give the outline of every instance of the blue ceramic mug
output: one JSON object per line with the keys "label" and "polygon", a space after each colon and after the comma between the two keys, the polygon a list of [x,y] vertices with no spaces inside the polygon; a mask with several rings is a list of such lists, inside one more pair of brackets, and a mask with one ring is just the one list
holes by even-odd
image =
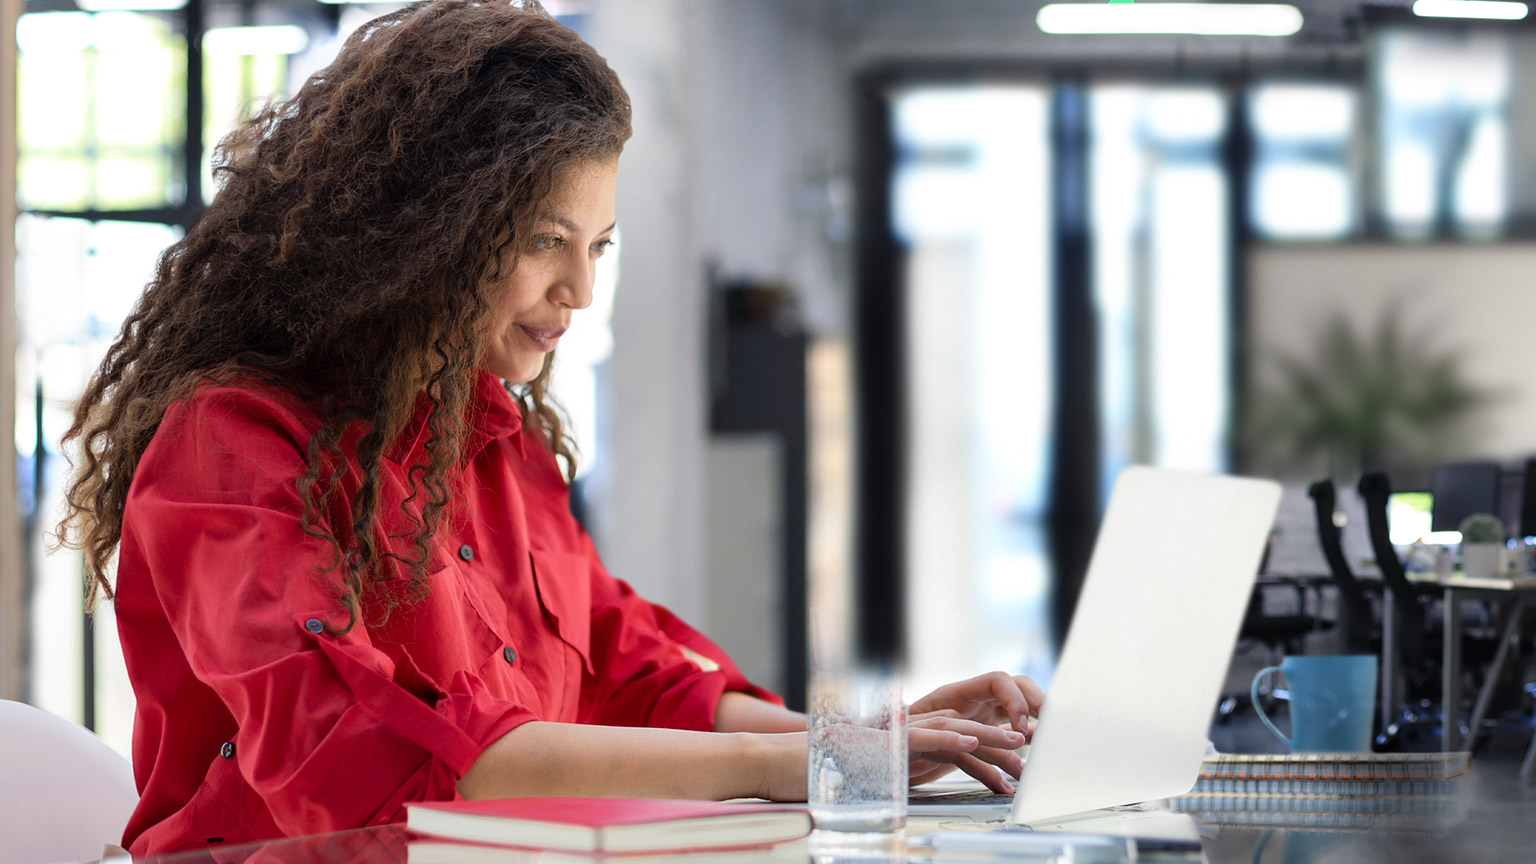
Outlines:
{"label": "blue ceramic mug", "polygon": [[[1277,667],[1265,667],[1254,676],[1250,691],[1255,708],[1264,724],[1294,752],[1368,752],[1372,741],[1378,658],[1372,655],[1345,655],[1341,656],[1288,656]],[[1284,676],[1290,707],[1292,736],[1284,736],[1264,712],[1258,696],[1261,681],[1273,672]]]}

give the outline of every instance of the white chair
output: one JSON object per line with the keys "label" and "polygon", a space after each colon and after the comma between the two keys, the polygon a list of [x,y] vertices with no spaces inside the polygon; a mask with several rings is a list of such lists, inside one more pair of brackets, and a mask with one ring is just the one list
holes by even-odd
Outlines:
{"label": "white chair", "polygon": [[0,802],[0,860],[8,864],[48,864],[90,861],[102,858],[104,846],[118,843],[139,797],[129,763],[84,727],[22,702],[0,700]]}

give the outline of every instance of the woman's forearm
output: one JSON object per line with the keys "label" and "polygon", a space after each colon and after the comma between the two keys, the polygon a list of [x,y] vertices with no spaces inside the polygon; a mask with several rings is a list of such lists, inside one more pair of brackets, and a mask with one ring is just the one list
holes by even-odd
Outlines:
{"label": "woman's forearm", "polygon": [[751,732],[766,733],[803,732],[808,728],[805,715],[762,700],[742,692],[731,691],[723,694],[717,706],[713,728],[715,732]]}
{"label": "woman's forearm", "polygon": [[509,797],[539,795],[721,799],[740,797],[762,797],[777,800],[805,800],[805,736],[801,734],[725,734],[665,729],[598,726],[534,721],[518,727],[488,747],[458,783],[459,792],[467,798]]}

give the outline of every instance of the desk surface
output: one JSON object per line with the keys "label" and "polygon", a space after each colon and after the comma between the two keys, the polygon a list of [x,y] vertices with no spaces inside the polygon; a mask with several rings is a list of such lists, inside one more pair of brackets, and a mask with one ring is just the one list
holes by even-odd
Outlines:
{"label": "desk surface", "polygon": [[[1432,813],[1381,813],[1366,825],[1333,824],[1286,812],[1293,804],[1278,805],[1261,818],[1276,825],[1235,824],[1235,819],[1208,814],[1192,816],[1204,853],[1142,855],[1139,861],[1220,864],[1279,862],[1286,864],[1341,864],[1529,861],[1536,847],[1536,798],[1517,802],[1515,807],[1482,807],[1484,795],[1474,791],[1479,767],[1475,763],[1464,798]],[[492,847],[460,847],[458,856],[446,854],[442,845],[409,834],[399,825],[187,853],[148,860],[156,864],[440,864],[545,864],[608,861],[623,864],[624,858],[605,859]],[[725,862],[732,864],[885,864],[979,860],[1068,861],[1062,858],[944,853],[941,857],[917,848],[907,849],[900,838],[883,846],[832,846],[815,836],[767,850],[731,853],[700,853],[644,861]],[[932,829],[916,820],[907,832],[913,835]],[[1487,774],[1507,772],[1508,765],[1487,765]]]}

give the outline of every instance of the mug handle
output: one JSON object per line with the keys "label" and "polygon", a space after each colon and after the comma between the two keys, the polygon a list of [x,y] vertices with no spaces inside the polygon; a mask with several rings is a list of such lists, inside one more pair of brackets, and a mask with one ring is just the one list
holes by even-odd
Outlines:
{"label": "mug handle", "polygon": [[1260,719],[1266,727],[1290,749],[1294,749],[1292,739],[1284,736],[1264,712],[1259,696],[1259,685],[1264,676],[1273,673],[1281,673],[1281,668],[1277,666],[1264,667],[1255,675],[1250,688],[1251,701]]}

